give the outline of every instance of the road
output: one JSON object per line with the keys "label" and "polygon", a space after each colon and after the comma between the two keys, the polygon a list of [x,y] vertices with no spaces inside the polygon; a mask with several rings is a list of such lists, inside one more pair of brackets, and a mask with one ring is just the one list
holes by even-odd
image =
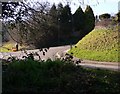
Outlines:
{"label": "road", "polygon": [[87,63],[80,63],[79,65],[89,68],[96,68],[105,69],[109,70],[120,71],[120,66],[118,65],[111,65],[107,64],[109,65],[101,64],[92,64],[85,62]]}
{"label": "road", "polygon": [[[64,56],[64,55],[66,51],[66,50],[70,49],[70,48],[69,44],[68,46],[63,46],[55,47],[51,47],[47,52],[45,56],[44,56],[42,52],[39,51],[39,49],[33,50],[27,50],[28,55],[29,53],[33,53],[37,52],[40,56],[42,60],[46,60],[50,58],[53,60],[55,60],[57,55],[58,59],[59,58],[63,56]],[[119,70],[120,68],[119,63],[120,65],[120,63],[114,62],[113,63],[109,62],[101,62],[95,61],[83,60],[83,62],[82,60],[80,64],[79,62],[79,65],[90,68],[99,68],[104,69],[115,70]],[[23,59],[22,57],[27,55],[23,52],[25,51],[19,51],[17,52],[9,52],[5,53],[4,51],[4,53],[0,53],[0,58],[5,59],[6,59],[11,56],[18,57],[16,58]],[[39,57],[37,56],[35,56],[35,59],[39,59]]]}
{"label": "road", "polygon": [[[56,53],[58,52],[62,52],[70,48],[70,46],[68,45],[66,46],[53,47],[49,48],[49,49],[44,56],[43,53],[38,50],[40,49],[30,50],[26,50],[27,54],[34,53],[36,53],[37,52],[43,61],[44,60],[48,60],[46,59],[51,58],[53,61],[56,57]],[[20,59],[22,59],[23,56],[27,56],[25,52],[23,51],[18,51],[16,52],[0,52],[0,58],[5,59],[6,59],[11,56],[16,57]],[[39,57],[37,56],[35,56],[35,59],[39,59]]]}

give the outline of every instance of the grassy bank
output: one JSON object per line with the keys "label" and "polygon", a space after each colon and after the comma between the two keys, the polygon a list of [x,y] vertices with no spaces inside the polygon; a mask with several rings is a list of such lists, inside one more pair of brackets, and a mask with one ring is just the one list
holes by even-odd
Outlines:
{"label": "grassy bank", "polygon": [[103,61],[118,62],[120,62],[119,55],[118,53],[120,53],[119,46],[118,48],[119,37],[117,29],[113,28],[115,29],[96,29],[91,32],[87,35],[81,40],[77,43],[75,47],[72,48],[69,52],[69,53],[73,53],[73,55],[79,58],[84,59],[92,60]]}
{"label": "grassy bank", "polygon": [[94,69],[90,69],[84,68],[80,66],[76,66],[72,63],[62,61],[58,60],[54,61],[49,60],[45,62],[41,62],[29,60],[23,60],[25,61],[20,60],[22,61],[15,61],[10,63],[7,67],[3,67],[3,90],[3,94],[6,93],[6,94],[13,93],[22,93],[20,94],[27,93],[46,94],[90,94],[119,94],[120,92],[120,88],[119,80],[120,72],[110,71],[106,70]]}

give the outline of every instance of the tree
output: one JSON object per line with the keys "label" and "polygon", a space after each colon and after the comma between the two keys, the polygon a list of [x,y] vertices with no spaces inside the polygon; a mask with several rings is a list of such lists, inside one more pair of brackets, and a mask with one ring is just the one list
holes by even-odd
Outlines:
{"label": "tree", "polygon": [[89,6],[87,6],[85,12],[85,26],[84,33],[85,35],[92,31],[94,29],[95,25],[95,19],[93,11],[91,7]]}
{"label": "tree", "polygon": [[95,17],[95,21],[96,23],[99,22],[99,18],[97,14]]}
{"label": "tree", "polygon": [[117,18],[117,21],[120,22],[120,11],[116,14]]}
{"label": "tree", "polygon": [[53,4],[53,5],[50,9],[49,14],[51,19],[55,24],[57,20],[57,9],[55,4]]}
{"label": "tree", "polygon": [[[12,39],[17,42],[20,43],[20,41],[19,40],[14,38],[15,35],[13,34],[12,36],[11,33],[14,28],[18,28],[18,24],[19,24],[23,23],[24,17],[30,16],[29,15],[28,11],[30,10],[26,4],[22,2],[2,2],[2,22],[7,31],[7,32]],[[16,37],[21,36],[18,34],[23,33],[18,31],[20,30],[17,30],[16,33],[17,34],[19,35]]]}
{"label": "tree", "polygon": [[84,30],[85,22],[85,16],[83,11],[81,7],[79,7],[73,15],[73,19],[74,27],[75,31],[83,31]]}
{"label": "tree", "polygon": [[109,19],[110,19],[111,15],[107,13],[105,13],[100,15],[99,16],[100,20]]}
{"label": "tree", "polygon": [[[10,3],[8,2],[4,3],[3,4],[3,19],[8,19],[3,22],[7,25],[6,26],[10,27],[9,33],[13,40],[19,43],[23,43],[22,42],[29,44],[27,45],[31,44],[37,47],[42,47],[48,44],[45,43],[51,43],[47,41],[53,38],[52,34],[54,34],[49,31],[53,31],[51,29],[51,25],[50,25],[51,23],[49,22],[50,16],[49,16],[47,8],[49,9],[48,6],[49,6],[47,2],[42,4],[43,3],[37,3],[36,6],[37,4],[37,9],[34,9],[34,7],[32,7],[28,4],[22,3],[23,2],[19,3],[16,3],[18,4],[10,2]],[[16,12],[16,9],[19,5],[19,8]],[[9,10],[10,12],[10,13],[8,12]],[[38,44],[40,43],[41,45]],[[13,7],[14,6],[16,7]]]}
{"label": "tree", "polygon": [[62,14],[63,7],[62,3],[59,3],[57,9],[57,13],[58,21],[60,22]]}
{"label": "tree", "polygon": [[57,9],[55,4],[54,3],[50,9],[49,14],[49,23],[48,21],[49,25],[50,28],[49,29],[52,35],[51,39],[52,37],[53,39],[52,43],[53,43],[57,44],[55,43],[58,42],[58,20]]}
{"label": "tree", "polygon": [[[60,18],[60,28],[62,35],[67,35],[65,34],[69,35],[71,33],[72,29],[72,18],[71,7],[70,9],[69,5],[65,5],[67,6],[64,6],[62,10],[59,18]],[[59,10],[58,9],[58,11],[59,11]]]}
{"label": "tree", "polygon": [[2,2],[2,19],[14,18],[13,19],[16,17],[16,19],[19,19],[15,16],[19,15],[14,13],[15,11],[15,7],[16,9],[19,5],[19,3],[17,2]]}
{"label": "tree", "polygon": [[63,15],[63,20],[64,18],[63,23],[65,24],[66,32],[71,32],[72,28],[72,16],[71,9],[69,5],[66,5],[63,9],[63,13],[62,11]]}
{"label": "tree", "polygon": [[61,3],[59,3],[57,8],[58,12],[58,14],[61,14],[61,12],[63,8],[63,4]]}
{"label": "tree", "polygon": [[[7,4],[5,3],[3,7],[4,11],[5,12],[3,17],[7,19],[9,17],[13,18],[12,19],[12,22],[10,18],[9,21],[6,23],[8,23],[10,27],[18,28],[18,30],[16,32],[20,38],[18,43],[22,41],[21,40],[28,44],[32,44],[38,47],[39,46],[46,45],[50,43],[49,40],[53,41],[53,38],[55,41],[55,38],[57,35],[61,37],[61,39],[65,39],[64,38],[60,36],[64,36],[66,38],[67,34],[69,36],[72,31],[72,20],[73,22],[71,10],[69,5],[68,4],[63,7],[64,6],[60,3],[56,9],[55,3],[50,9],[48,3],[38,3],[33,5],[36,5],[36,8],[32,7],[28,4],[22,2],[17,4],[11,3],[8,2]],[[75,26],[76,30],[80,30],[80,28],[82,29],[83,27],[81,22],[78,23],[80,24],[79,26],[77,25]],[[11,12],[9,14],[9,8]],[[19,8],[17,11],[16,9],[19,7]],[[76,20],[76,24],[77,24],[77,18]],[[8,10],[6,13],[6,9]],[[74,14],[77,15],[77,14],[78,13]],[[81,16],[83,15],[78,15]],[[80,18],[82,17],[77,17]],[[13,4],[13,6],[11,5]],[[15,7],[13,7],[14,5]],[[83,20],[82,18],[81,20]],[[56,32],[57,31],[59,32]],[[42,45],[39,45],[40,44]]]}
{"label": "tree", "polygon": [[[29,38],[27,39],[29,39],[27,43],[29,42],[29,43],[34,45],[34,46],[38,48],[50,46],[52,42],[49,41],[53,41],[53,31],[51,30],[51,26],[53,26],[52,20],[51,22],[50,19],[52,18],[52,14],[51,16],[48,10],[46,10],[49,5],[46,5],[49,3],[45,3],[43,4],[39,4],[39,6],[37,4],[37,8],[38,6],[39,8],[39,10],[35,11],[33,11],[31,16],[30,19],[29,18],[26,22],[28,23],[27,26],[29,34]],[[42,7],[44,6],[44,8],[40,8]]]}
{"label": "tree", "polygon": [[25,4],[25,2],[2,2],[2,19],[3,21],[6,20],[4,21],[8,20],[6,21],[17,22],[21,22],[22,21],[24,17],[29,16],[29,12],[28,14],[29,10],[33,9],[27,6],[29,5]]}

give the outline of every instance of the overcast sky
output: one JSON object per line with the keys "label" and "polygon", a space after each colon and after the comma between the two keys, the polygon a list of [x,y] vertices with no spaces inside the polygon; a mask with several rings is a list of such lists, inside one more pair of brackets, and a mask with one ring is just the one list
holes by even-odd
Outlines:
{"label": "overcast sky", "polygon": [[47,1],[51,3],[52,5],[52,3],[59,4],[57,3],[62,2],[64,5],[67,4],[67,1],[71,1],[71,4],[70,5],[72,13],[74,13],[76,9],[80,6],[84,9],[83,10],[85,9],[85,5],[89,5],[91,6],[95,15],[99,15],[104,13],[108,13],[112,14],[112,15],[117,13],[118,11],[118,7],[120,7],[120,5],[118,5],[118,3],[120,0],[84,0],[84,1],[84,5],[82,4],[83,2],[82,3],[83,0],[31,0],[34,1],[39,1],[43,2]]}

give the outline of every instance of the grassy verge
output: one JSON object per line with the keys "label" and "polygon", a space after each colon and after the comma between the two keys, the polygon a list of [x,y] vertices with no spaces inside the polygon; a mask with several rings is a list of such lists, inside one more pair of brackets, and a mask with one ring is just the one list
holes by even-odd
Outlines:
{"label": "grassy verge", "polygon": [[81,59],[92,60],[101,61],[114,62],[120,62],[119,55],[118,57],[119,53],[118,55],[119,52],[114,50],[108,51],[110,50],[106,51],[108,50],[104,51],[100,51],[92,50],[85,50],[77,48],[75,48],[71,49],[68,53],[71,53],[69,54],[73,53],[74,56],[80,58]]}
{"label": "grassy verge", "polygon": [[[0,52],[12,52],[12,48],[15,47],[15,43],[13,42],[6,42],[6,44],[5,42],[1,48],[0,46]],[[25,48],[25,46],[19,46],[19,49]]]}
{"label": "grassy verge", "polygon": [[115,30],[117,29],[96,29],[94,30],[87,35],[81,40],[76,44],[76,46],[72,48],[69,52],[69,53],[73,53],[73,55],[77,57],[82,59],[95,60],[99,61],[114,62],[120,62],[119,55],[120,52],[118,42],[119,42],[119,38],[118,31]]}
{"label": "grassy verge", "polygon": [[12,47],[16,44],[10,43],[5,43],[5,45],[4,43],[2,47],[0,47],[0,52],[8,52],[12,51]]}
{"label": "grassy verge", "polygon": [[46,62],[42,62],[29,60],[22,61],[24,60],[19,60],[21,61],[15,61],[9,64],[8,65],[7,67],[3,67],[3,94],[6,93],[6,94],[13,93],[26,93],[53,94],[97,94],[119,94],[120,92],[120,86],[119,82],[120,72],[110,71],[106,70],[94,69],[90,69],[84,68],[80,66],[75,66],[75,65],[71,63],[58,60],[54,61],[48,60]]}

